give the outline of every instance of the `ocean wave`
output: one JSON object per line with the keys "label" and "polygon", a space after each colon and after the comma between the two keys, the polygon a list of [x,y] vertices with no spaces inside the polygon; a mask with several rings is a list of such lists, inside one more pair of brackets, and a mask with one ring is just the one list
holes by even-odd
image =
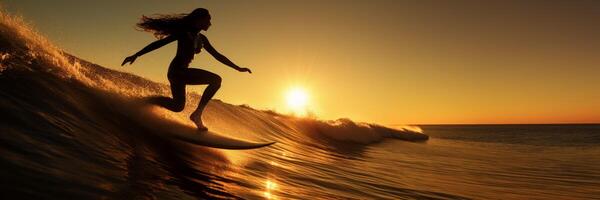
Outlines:
{"label": "ocean wave", "polygon": [[[0,10],[0,119],[0,129],[3,133],[0,137],[0,163],[6,171],[0,173],[4,179],[14,185],[7,187],[11,192],[33,198],[45,194],[58,198],[82,198],[143,196],[154,191],[165,190],[162,194],[178,200],[178,190],[162,188],[161,182],[169,180],[197,196],[213,199],[234,197],[220,186],[224,183],[242,184],[222,176],[211,175],[210,171],[226,169],[231,158],[221,151],[175,141],[161,136],[166,132],[191,133],[196,129],[188,117],[194,108],[190,106],[178,114],[148,103],[146,99],[153,96],[171,96],[168,85],[154,82],[138,76],[103,67],[81,59],[63,51],[38,33],[20,18],[11,16]],[[216,132],[220,132],[232,137],[257,141],[277,141],[263,156],[273,156],[278,150],[308,157],[311,152],[303,152],[305,146],[317,148],[324,157],[328,157],[327,152],[338,151],[349,153],[358,151],[367,145],[387,139],[398,139],[412,141],[427,140],[427,135],[408,129],[386,127],[376,124],[355,122],[349,119],[327,120],[294,117],[244,106],[234,105],[218,100],[211,100],[204,114],[206,125]],[[187,93],[188,106],[197,104],[201,96],[195,93]],[[189,163],[206,163],[201,165]]]}
{"label": "ocean wave", "polygon": [[[109,69],[103,67],[81,59],[64,52],[35,31],[21,19],[2,13],[0,17],[0,28],[3,32],[0,36],[0,62],[3,76],[10,76],[10,70],[36,74],[37,80],[30,79],[29,81],[44,81],[53,77],[64,83],[53,83],[62,87],[71,87],[75,83],[88,86],[90,90],[97,90],[112,94],[129,98],[133,100],[155,95],[169,96],[169,89],[166,85],[150,81],[134,75]],[[381,141],[385,138],[394,138],[412,141],[419,140],[426,140],[427,136],[416,131],[400,130],[373,124],[354,122],[348,119],[342,119],[327,121],[289,117],[283,118],[274,118],[267,112],[255,110],[249,107],[236,106],[213,100],[209,105],[211,111],[207,112],[208,124],[215,126],[242,123],[251,131],[283,134],[319,134],[333,140],[365,144]],[[170,117],[176,119],[185,124],[190,124],[185,116],[189,114],[191,108],[187,108],[183,113],[162,113],[161,117]],[[74,105],[81,105],[81,102],[66,100],[70,95],[72,99],[78,99],[64,90],[55,92],[60,93],[66,98],[57,100],[56,104],[63,104],[67,102]],[[303,130],[309,133],[291,132],[279,129],[278,126],[295,122],[296,130]],[[190,104],[197,102],[200,96],[194,93],[188,93]],[[115,104],[104,99],[97,99],[91,104]],[[53,90],[57,87],[50,85],[43,85],[35,90]],[[37,97],[25,95],[19,101],[27,101]],[[223,116],[222,113],[228,113],[232,116],[220,118],[214,116]],[[23,92],[30,91],[35,88],[24,88]],[[254,114],[248,115],[247,109],[251,109]],[[128,109],[132,113],[138,113],[139,111]],[[276,121],[286,119],[285,123]],[[149,122],[137,122],[142,124]]]}

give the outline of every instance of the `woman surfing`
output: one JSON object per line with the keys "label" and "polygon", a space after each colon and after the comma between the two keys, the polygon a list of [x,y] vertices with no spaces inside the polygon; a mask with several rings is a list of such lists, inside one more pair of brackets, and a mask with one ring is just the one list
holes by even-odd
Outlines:
{"label": "woman surfing", "polygon": [[159,15],[155,17],[142,16],[141,20],[136,26],[142,30],[153,33],[159,40],[151,43],[135,54],[124,59],[122,66],[128,63],[133,64],[138,57],[161,47],[174,41],[177,41],[177,51],[175,56],[169,65],[167,77],[170,83],[172,98],[164,97],[155,97],[151,98],[152,102],[175,112],[179,112],[184,109],[186,100],[186,94],[185,89],[186,85],[199,85],[208,84],[208,86],[204,91],[198,106],[194,112],[190,115],[190,119],[195,123],[200,131],[206,131],[209,129],[203,125],[201,117],[205,107],[220,87],[221,83],[221,76],[205,70],[194,68],[188,68],[195,54],[200,53],[203,48],[217,60],[226,65],[241,72],[245,72],[252,73],[250,69],[240,67],[235,64],[226,57],[218,52],[210,43],[206,36],[200,33],[202,30],[207,31],[211,24],[211,17],[207,9],[201,8],[197,8],[188,14],[172,15]]}

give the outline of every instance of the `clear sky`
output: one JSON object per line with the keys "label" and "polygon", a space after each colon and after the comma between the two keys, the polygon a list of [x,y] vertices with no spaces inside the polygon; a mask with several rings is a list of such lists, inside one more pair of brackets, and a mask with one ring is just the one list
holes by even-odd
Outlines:
{"label": "clear sky", "polygon": [[[307,107],[321,119],[345,117],[360,121],[390,124],[503,123],[600,123],[600,1],[458,1],[342,0],[312,1],[183,0],[171,1],[157,0],[135,1],[108,0],[98,1],[64,0],[41,1],[37,0],[2,0],[3,7],[12,13],[21,15],[51,40],[70,53],[103,66],[130,72],[160,82],[166,82],[167,67],[175,53],[175,43],[139,58],[133,66],[119,67],[122,60],[156,39],[151,34],[134,30],[134,26],[142,14],[187,13],[197,7],[205,7],[211,12],[213,25],[205,34],[216,48],[240,66],[251,68],[254,74],[240,73],[219,63],[204,53],[196,57],[191,66],[202,68],[223,76],[223,85],[215,98],[234,104],[247,104],[258,109],[273,109],[287,113],[285,94],[292,87],[302,87],[309,94]],[[200,91],[204,87],[192,85],[189,89]]]}

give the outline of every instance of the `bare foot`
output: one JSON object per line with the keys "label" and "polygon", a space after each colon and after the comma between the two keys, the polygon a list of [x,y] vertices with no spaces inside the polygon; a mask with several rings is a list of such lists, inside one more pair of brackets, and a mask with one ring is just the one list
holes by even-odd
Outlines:
{"label": "bare foot", "polygon": [[193,112],[190,116],[190,120],[191,120],[195,123],[198,128],[199,131],[208,131],[208,129],[207,127],[203,125],[203,123],[201,119],[201,113],[197,112]]}

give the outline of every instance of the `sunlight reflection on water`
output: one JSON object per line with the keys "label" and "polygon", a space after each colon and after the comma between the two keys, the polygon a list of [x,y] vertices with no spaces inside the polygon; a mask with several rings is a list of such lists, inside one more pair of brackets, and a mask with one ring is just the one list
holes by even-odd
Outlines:
{"label": "sunlight reflection on water", "polygon": [[265,183],[265,191],[263,193],[265,198],[268,199],[277,199],[277,197],[273,194],[275,191],[278,185],[274,182],[271,180],[267,180]]}

